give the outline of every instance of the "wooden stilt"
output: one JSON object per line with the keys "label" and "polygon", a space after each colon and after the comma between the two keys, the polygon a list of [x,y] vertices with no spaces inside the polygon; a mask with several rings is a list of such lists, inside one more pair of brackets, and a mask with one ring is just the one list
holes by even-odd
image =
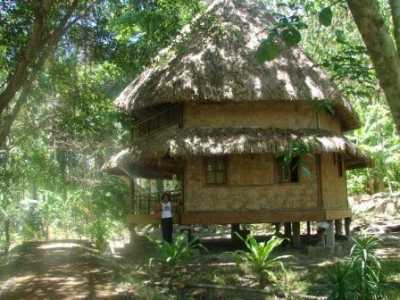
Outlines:
{"label": "wooden stilt", "polygon": [[274,223],[275,229],[275,235],[279,235],[280,233],[281,223]]}
{"label": "wooden stilt", "polygon": [[292,227],[290,222],[286,222],[288,223],[284,223],[284,236],[287,238],[291,238],[292,234]]}
{"label": "wooden stilt", "polygon": [[338,219],[336,220],[335,221],[335,231],[336,235],[343,235],[343,226],[342,219]]}
{"label": "wooden stilt", "polygon": [[350,232],[351,218],[345,218],[345,234],[347,238],[350,238]]}
{"label": "wooden stilt", "polygon": [[307,235],[310,236],[311,234],[311,222],[309,221],[307,221]]}
{"label": "wooden stilt", "polygon": [[240,234],[240,224],[231,224],[231,239],[235,240],[239,239],[238,238],[237,234]]}
{"label": "wooden stilt", "polygon": [[292,240],[294,248],[295,247],[300,247],[301,243],[300,238],[300,222],[293,222],[292,224],[293,236]]}
{"label": "wooden stilt", "polygon": [[326,221],[329,223],[329,227],[326,230],[326,247],[329,248],[334,248],[335,244],[335,237],[334,226],[334,222],[332,221]]}

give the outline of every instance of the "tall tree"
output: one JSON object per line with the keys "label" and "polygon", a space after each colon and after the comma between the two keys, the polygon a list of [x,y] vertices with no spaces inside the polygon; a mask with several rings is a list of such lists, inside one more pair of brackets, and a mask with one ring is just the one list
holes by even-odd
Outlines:
{"label": "tall tree", "polygon": [[377,0],[346,0],[368,51],[368,53],[374,65],[381,87],[384,92],[396,125],[398,133],[400,134],[400,0],[389,0],[391,10],[393,31],[393,35],[391,35],[388,27],[385,22],[384,16],[382,15],[381,8]]}
{"label": "tall tree", "polygon": [[[303,0],[294,0],[292,1],[278,1],[279,5],[288,6],[291,8],[282,14],[276,14],[277,18],[277,22],[272,28],[268,37],[261,45],[258,52],[258,57],[262,60],[270,60],[274,59],[278,56],[282,46],[279,39],[288,47],[296,45],[302,40],[301,30],[307,28],[307,24],[302,21],[302,13],[312,11],[318,15],[320,25],[327,27],[332,25],[333,15],[333,7],[338,6],[351,11],[353,18],[364,43],[371,61],[372,61],[379,84],[384,93],[396,126],[398,134],[400,135],[400,0],[389,0],[389,7],[391,18],[387,16],[384,5],[387,3],[382,0],[339,0],[335,1],[317,0],[313,1]],[[300,5],[303,9],[296,12],[296,5]],[[320,10],[316,12],[314,11],[315,5],[320,6]],[[389,28],[394,28],[391,34]],[[329,53],[329,48],[324,50]],[[343,41],[343,36],[339,38]],[[272,3],[267,0],[266,3]]]}
{"label": "tall tree", "polygon": [[[6,1],[0,4],[0,17],[2,24],[0,31],[0,37],[4,44],[1,45],[3,56],[2,63],[6,65],[7,73],[4,80],[1,84],[0,101],[0,115],[3,119],[2,127],[3,129],[0,135],[0,145],[3,145],[6,137],[13,121],[26,98],[26,94],[29,90],[32,83],[42,68],[48,57],[54,52],[57,45],[64,34],[84,13],[91,3],[91,1],[68,0],[68,1],[37,0],[28,2],[20,1]],[[20,98],[10,113],[6,116],[3,114],[10,106],[15,97],[20,90],[25,90],[21,94]]]}

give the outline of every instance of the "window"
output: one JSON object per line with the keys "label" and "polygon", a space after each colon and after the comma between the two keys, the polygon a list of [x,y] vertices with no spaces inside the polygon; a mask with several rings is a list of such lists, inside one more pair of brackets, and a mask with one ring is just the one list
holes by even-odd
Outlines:
{"label": "window", "polygon": [[283,158],[278,158],[277,161],[277,170],[278,182],[283,183],[295,183],[299,182],[299,173],[298,171],[299,159],[300,158],[296,157],[289,162],[285,162]]}
{"label": "window", "polygon": [[225,157],[214,157],[210,158],[207,158],[205,162],[206,174],[206,183],[209,184],[226,184],[227,182],[227,161]]}
{"label": "window", "polygon": [[339,177],[343,177],[343,162],[342,155],[337,153],[333,153],[333,162],[335,166],[337,166],[338,175]]}

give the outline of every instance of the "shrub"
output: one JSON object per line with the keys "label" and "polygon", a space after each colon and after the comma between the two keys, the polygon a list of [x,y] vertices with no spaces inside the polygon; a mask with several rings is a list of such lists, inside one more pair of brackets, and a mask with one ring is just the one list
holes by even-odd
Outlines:
{"label": "shrub", "polygon": [[350,252],[350,263],[351,269],[354,274],[354,282],[357,293],[360,300],[375,299],[384,299],[384,292],[383,287],[384,283],[382,269],[380,262],[376,254],[376,250],[378,246],[378,240],[372,236],[359,238],[354,240],[355,243]]}
{"label": "shrub", "polygon": [[278,238],[274,236],[267,242],[258,242],[254,237],[250,235],[245,239],[238,235],[239,237],[244,243],[246,247],[247,251],[243,251],[239,250],[235,252],[235,256],[236,260],[238,266],[243,263],[248,266],[250,271],[256,276],[258,280],[260,285],[264,285],[267,282],[276,279],[272,270],[279,266],[282,266],[282,264],[279,257],[273,258],[271,256],[272,251],[282,243],[283,239]]}
{"label": "shrub", "polygon": [[372,300],[383,299],[385,298],[384,289],[384,280],[381,265],[377,256],[376,255],[376,251],[378,244],[378,240],[375,238],[370,236],[361,237],[354,240],[354,244],[350,252],[350,255],[345,262],[336,266],[330,274],[329,279],[331,290],[329,299],[336,300],[346,300],[350,299],[361,300]]}
{"label": "shrub", "polygon": [[170,267],[174,267],[181,263],[182,263],[192,257],[197,249],[204,248],[199,242],[197,238],[195,238],[191,241],[187,241],[185,235],[181,234],[179,236],[178,234],[172,243],[165,242],[167,241],[154,240],[148,237],[150,241],[154,243],[157,247],[159,251],[161,263]]}
{"label": "shrub", "polygon": [[350,264],[346,263],[339,263],[334,266],[332,270],[328,275],[329,280],[329,284],[331,292],[329,298],[333,300],[342,300],[353,299],[354,292],[354,288],[351,281],[351,269]]}

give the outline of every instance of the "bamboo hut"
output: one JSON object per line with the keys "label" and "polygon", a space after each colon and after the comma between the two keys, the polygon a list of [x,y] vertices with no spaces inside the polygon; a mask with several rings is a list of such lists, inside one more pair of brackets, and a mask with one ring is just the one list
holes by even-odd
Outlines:
{"label": "bamboo hut", "polygon": [[135,192],[134,178],[144,178],[164,180],[174,178],[181,183],[181,189],[173,194],[176,204],[175,222],[181,224],[217,224],[284,223],[293,225],[293,233],[298,235],[300,221],[336,221],[336,228],[340,232],[343,219],[349,220],[352,214],[347,201],[346,170],[367,167],[368,159],[343,134],[360,126],[359,120],[351,106],[329,79],[326,73],[309,59],[298,46],[284,50],[279,57],[272,61],[261,63],[256,59],[256,52],[261,42],[266,38],[274,19],[259,1],[228,0],[214,2],[207,11],[186,27],[169,48],[163,50],[150,66],[125,88],[115,102],[116,108],[130,116],[132,123],[132,140],[128,148],[115,155],[105,164],[104,169],[109,173],[126,177],[131,184],[132,196],[130,222],[134,224],[158,223],[158,219],[151,214],[153,204],[159,198]]}

